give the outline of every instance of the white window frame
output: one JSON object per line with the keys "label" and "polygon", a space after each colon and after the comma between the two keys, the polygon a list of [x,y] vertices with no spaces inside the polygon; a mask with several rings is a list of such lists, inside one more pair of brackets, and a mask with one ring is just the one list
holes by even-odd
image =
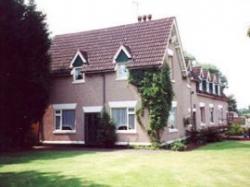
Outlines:
{"label": "white window frame", "polygon": [[71,75],[73,75],[73,79],[72,83],[74,84],[83,83],[85,82],[85,75],[86,74],[82,73],[82,79],[76,79],[76,69],[81,69],[82,71],[82,66],[78,66],[80,67],[74,67],[71,72]]}
{"label": "white window frame", "polygon": [[168,126],[168,129],[170,133],[178,132],[177,125],[177,101],[172,101],[172,108],[175,108],[175,123],[173,128],[172,128]]}
{"label": "white window frame", "polygon": [[124,52],[129,59],[133,57],[132,56],[129,52],[124,45],[121,45],[117,51],[113,58],[113,62],[115,65],[116,61],[117,58],[121,52],[122,50]]}
{"label": "white window frame", "polygon": [[[129,75],[129,71],[128,70],[125,63],[118,63],[120,64],[117,63],[115,67],[116,75],[116,80],[128,80]],[[119,68],[121,68],[121,66],[125,66],[125,68],[128,72],[126,75],[127,76],[120,76],[119,72]]]}
{"label": "white window frame", "polygon": [[222,105],[218,105],[219,115],[218,119],[219,117],[219,124],[222,124],[224,120],[224,109]]}
{"label": "white window frame", "polygon": [[[203,126],[206,126],[206,104],[202,102],[200,102],[200,118],[201,124],[199,125]],[[204,121],[202,121],[203,116],[202,118],[202,112],[201,111],[203,107],[204,115]]]}
{"label": "white window frame", "polygon": [[[215,112],[214,105],[213,104],[209,104],[209,120],[210,124],[215,124]],[[213,109],[213,111],[210,110]],[[213,119],[213,121],[210,120]],[[212,114],[212,115],[211,116],[211,114]]]}
{"label": "white window frame", "polygon": [[[135,109],[136,111],[136,105],[137,101],[116,101],[112,102],[109,102],[110,114],[112,120],[112,109],[119,108],[126,108],[127,116],[127,124],[123,124],[126,125],[128,128],[129,124],[129,115],[132,114],[135,116],[134,119],[134,124],[135,128],[134,129],[120,130],[116,130],[116,133],[136,133],[137,131],[137,126],[136,122],[137,122],[136,118],[136,114]],[[134,110],[133,112],[129,111],[129,108],[133,108]]]}
{"label": "white window frame", "polygon": [[[53,133],[56,134],[65,134],[76,133],[76,108],[77,104],[75,103],[69,103],[67,104],[55,104],[53,105],[54,113],[54,120],[53,125],[54,123],[54,128]],[[74,129],[72,130],[62,130],[62,111],[64,110],[74,110],[75,112],[75,120]],[[56,117],[59,116],[60,118],[60,129],[56,129]],[[57,114],[56,111],[60,111],[61,112]]]}

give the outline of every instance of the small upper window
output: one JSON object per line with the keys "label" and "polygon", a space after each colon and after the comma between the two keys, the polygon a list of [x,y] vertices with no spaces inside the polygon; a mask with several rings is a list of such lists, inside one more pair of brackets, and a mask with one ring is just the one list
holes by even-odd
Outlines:
{"label": "small upper window", "polygon": [[116,64],[115,68],[117,76],[117,80],[127,80],[128,78],[129,72],[126,66],[127,62],[128,64],[132,58],[129,48],[123,45],[122,44],[116,53],[113,59],[113,63],[117,63]]}
{"label": "small upper window", "polygon": [[73,83],[78,83],[86,81],[84,79],[85,77],[83,71],[83,65],[87,63],[87,62],[82,53],[80,50],[78,50],[74,57],[72,61],[71,60],[70,68],[72,68],[71,75],[72,73],[73,79]]}
{"label": "small upper window", "polygon": [[117,74],[117,79],[120,80],[124,80],[128,79],[129,72],[128,69],[127,69],[125,64],[119,64],[118,66],[118,63],[116,68]]}

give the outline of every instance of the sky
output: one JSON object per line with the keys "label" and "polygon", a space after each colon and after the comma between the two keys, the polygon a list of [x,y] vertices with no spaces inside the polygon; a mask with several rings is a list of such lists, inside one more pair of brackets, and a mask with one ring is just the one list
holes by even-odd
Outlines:
{"label": "sky", "polygon": [[250,106],[250,39],[246,35],[248,27],[250,27],[250,0],[36,0],[37,8],[42,11],[47,15],[47,22],[52,36],[59,34],[76,32],[113,26],[137,22],[137,15],[152,14],[152,19],[157,19],[172,16],[176,17],[179,30],[184,50],[196,57],[197,61],[204,63],[211,63],[217,66],[226,76],[229,82],[229,87],[226,91],[226,94],[234,94],[240,108]]}

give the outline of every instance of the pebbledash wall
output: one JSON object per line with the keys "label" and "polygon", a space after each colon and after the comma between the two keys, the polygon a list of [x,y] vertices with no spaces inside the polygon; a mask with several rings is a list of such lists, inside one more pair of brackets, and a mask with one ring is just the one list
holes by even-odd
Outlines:
{"label": "pebbledash wall", "polygon": [[[85,144],[84,129],[84,112],[83,107],[95,106],[96,107],[103,107],[105,102],[105,107],[109,112],[109,102],[130,102],[132,101],[136,102],[136,108],[140,107],[140,97],[135,87],[127,82],[129,80],[116,80],[116,72],[107,73],[85,74],[85,83],[73,84],[71,76],[63,77],[54,77],[51,89],[50,104],[43,118],[43,128],[42,143],[59,143],[66,144],[64,143]],[[173,76],[172,83],[175,95],[173,100],[173,104],[176,108],[176,120],[175,127],[170,129],[171,128],[166,127],[163,132],[161,138],[162,142],[167,142],[175,140],[175,139],[184,138],[185,134],[185,129],[183,123],[183,118],[188,115],[190,92],[187,79],[183,79],[182,76],[180,66],[178,60],[177,53],[174,48],[169,47],[169,49],[173,51],[173,67],[171,67]],[[76,127],[74,132],[55,131],[55,117],[53,105],[57,105],[58,104],[76,104],[75,110],[76,120]],[[136,120],[134,132],[117,132],[117,138],[118,136],[117,144],[131,144],[146,145],[150,144],[150,140],[144,127],[143,129]],[[147,126],[149,122],[147,111],[142,119],[143,124]],[[168,62],[167,57],[165,58],[164,63]]]}

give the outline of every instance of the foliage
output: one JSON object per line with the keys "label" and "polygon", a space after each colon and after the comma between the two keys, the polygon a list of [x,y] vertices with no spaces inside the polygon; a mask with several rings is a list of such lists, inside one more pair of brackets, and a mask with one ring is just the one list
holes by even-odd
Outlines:
{"label": "foliage", "polygon": [[182,151],[186,150],[187,147],[182,141],[178,140],[170,144],[170,149],[174,151]]}
{"label": "foliage", "polygon": [[139,123],[140,121],[141,123],[140,116],[143,116],[144,109],[148,108],[150,122],[148,128],[147,126],[147,131],[154,145],[160,143],[160,133],[162,129],[166,126],[173,96],[173,91],[171,81],[169,75],[169,68],[166,63],[161,69],[148,69],[144,70],[140,69],[134,69],[130,70],[129,82],[137,87],[139,93],[140,93],[142,104],[141,108],[136,112]]}
{"label": "foliage", "polygon": [[108,113],[104,110],[101,117],[100,122],[97,127],[97,144],[103,147],[113,147],[116,141],[116,137],[115,126],[113,122],[112,122]]}
{"label": "foliage", "polygon": [[49,35],[45,21],[45,15],[41,12],[36,10],[36,7],[32,0],[27,6],[22,0],[1,0],[0,3],[0,59],[0,85],[1,89],[0,96],[0,123],[1,127],[0,136],[0,149],[23,147],[25,143],[26,136],[30,136],[29,133],[32,123],[38,122],[42,117],[47,106],[49,95],[49,66],[50,58],[48,51],[50,44]]}
{"label": "foliage", "polygon": [[234,96],[235,95],[232,95],[228,96],[228,111],[230,111],[237,112],[238,114],[237,103],[237,102]]}
{"label": "foliage", "polygon": [[186,132],[188,139],[187,137],[187,142],[189,143],[200,144],[204,144],[212,142],[216,142],[221,140],[221,133],[224,131],[225,127],[221,127],[222,126],[218,127],[209,127],[202,129],[197,129],[199,130],[192,129]]}
{"label": "foliage", "polygon": [[239,114],[241,115],[250,116],[250,106],[246,107],[248,108],[242,108],[238,110]]}
{"label": "foliage", "polygon": [[228,135],[243,135],[244,131],[244,130],[240,124],[232,124],[231,126],[230,124],[228,131],[225,133]]}

